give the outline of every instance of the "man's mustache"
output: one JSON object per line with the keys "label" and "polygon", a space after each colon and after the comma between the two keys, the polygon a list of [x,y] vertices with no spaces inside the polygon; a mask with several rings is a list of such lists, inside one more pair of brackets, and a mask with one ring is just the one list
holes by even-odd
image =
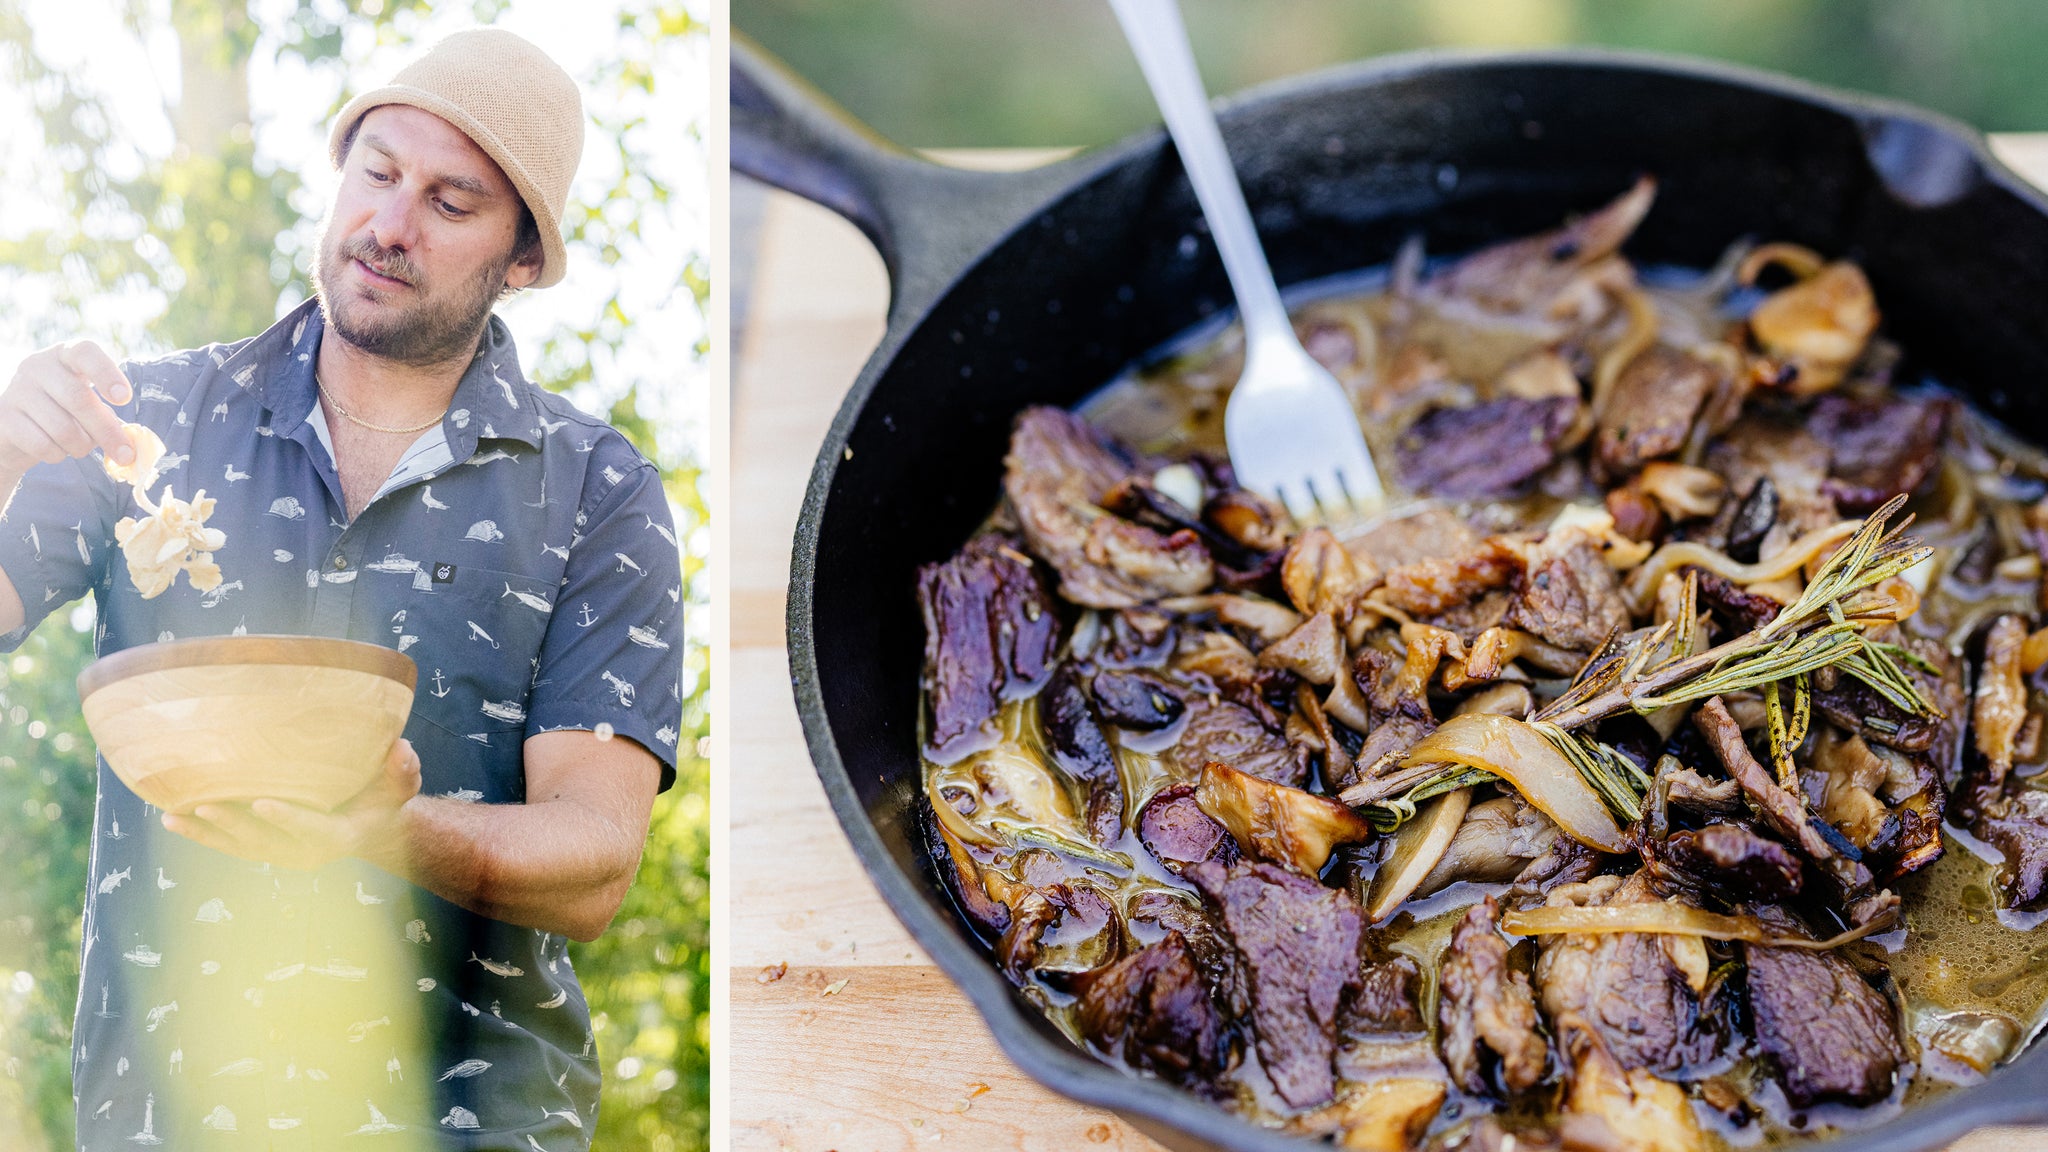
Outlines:
{"label": "man's mustache", "polygon": [[386,248],[366,237],[346,241],[341,248],[342,255],[362,262],[380,274],[412,286],[417,286],[420,272],[401,249]]}

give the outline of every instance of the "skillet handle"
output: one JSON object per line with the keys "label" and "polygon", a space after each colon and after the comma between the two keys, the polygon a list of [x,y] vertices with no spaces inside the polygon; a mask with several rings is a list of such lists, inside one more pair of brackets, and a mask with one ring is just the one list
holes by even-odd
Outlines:
{"label": "skillet handle", "polygon": [[1000,239],[1041,210],[1073,180],[1075,166],[1093,167],[1078,159],[1020,172],[992,173],[953,168],[929,162],[888,141],[858,121],[744,35],[734,31],[730,51],[731,166],[738,171],[826,207],[851,222],[875,245],[887,268],[892,290],[891,323],[920,311]]}

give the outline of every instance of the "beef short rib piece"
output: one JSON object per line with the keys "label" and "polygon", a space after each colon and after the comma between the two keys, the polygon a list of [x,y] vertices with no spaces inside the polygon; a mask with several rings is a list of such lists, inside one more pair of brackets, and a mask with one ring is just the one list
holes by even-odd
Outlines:
{"label": "beef short rib piece", "polygon": [[1403,484],[1414,492],[1452,499],[1481,499],[1513,495],[1525,490],[1536,475],[1556,460],[1560,442],[1576,416],[1580,402],[1570,397],[1531,399],[1509,397],[1466,407],[1442,407],[1431,410],[1409,427],[1395,442],[1396,461]]}
{"label": "beef short rib piece", "polygon": [[[1863,1105],[1888,1097],[1895,1075],[1904,1058],[1891,1002],[1846,961],[1830,952],[1746,945],[1748,996],[1759,1048],[1773,1062],[1788,1100],[1798,1108],[1829,1099]],[[1767,919],[1774,929],[1791,922],[1789,916]]]}
{"label": "beef short rib piece", "polygon": [[1112,1058],[1196,1090],[1211,1087],[1229,1063],[1228,1031],[1187,942],[1178,932],[1169,932],[1163,939],[1114,964],[1087,975],[1077,1008],[1078,1024],[1091,1043]]}
{"label": "beef short rib piece", "polygon": [[1497,930],[1498,904],[1490,895],[1474,906],[1457,925],[1440,970],[1439,1033],[1443,1057],[1454,1081],[1465,1091],[1476,1095],[1492,1094],[1482,1069],[1486,1052],[1498,1058],[1501,1080],[1511,1093],[1527,1090],[1540,1080],[1546,1068],[1547,1048],[1537,1029],[1537,1013],[1526,975],[1509,967],[1507,943]]}
{"label": "beef short rib piece", "polygon": [[974,538],[954,558],[919,569],[918,595],[925,623],[925,688],[931,711],[930,748],[936,759],[947,762],[997,741],[995,718],[1004,700],[1042,680],[1055,654],[1059,627],[1054,605],[1031,560],[1011,537],[993,533]]}
{"label": "beef short rib piece", "polygon": [[1340,1007],[1359,984],[1358,945],[1363,916],[1354,898],[1346,891],[1329,888],[1277,866],[1254,862],[1226,865],[1213,861],[1189,867],[1184,873],[1220,912],[1224,926],[1248,973],[1257,1051],[1276,1092],[1291,1108],[1303,1109],[1326,1105],[1334,1096],[1335,1078],[1332,1063]]}

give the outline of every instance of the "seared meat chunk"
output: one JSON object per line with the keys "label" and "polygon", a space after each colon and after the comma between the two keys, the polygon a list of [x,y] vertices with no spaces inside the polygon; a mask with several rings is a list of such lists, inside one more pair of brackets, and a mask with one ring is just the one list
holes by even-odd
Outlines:
{"label": "seared meat chunk", "polygon": [[1138,829],[1142,843],[1167,869],[1178,872],[1185,866],[1216,859],[1229,864],[1239,857],[1238,847],[1224,826],[1203,811],[1196,799],[1194,785],[1182,783],[1169,786],[1146,803],[1139,816]]}
{"label": "seared meat chunk", "polygon": [[1800,860],[1790,849],[1740,824],[1724,823],[1674,833],[1663,842],[1644,843],[1645,863],[1661,876],[1670,875],[1679,885],[1713,894],[1730,901],[1757,900],[1782,901],[1798,894],[1803,886],[1804,869]]}
{"label": "seared meat chunk", "polygon": [[1784,606],[1767,595],[1754,593],[1711,571],[1692,566],[1681,569],[1681,576],[1697,576],[1698,604],[1709,611],[1726,634],[1733,636],[1747,633],[1775,618]]}
{"label": "seared meat chunk", "polygon": [[1143,891],[1129,902],[1126,923],[1133,937],[1141,946],[1157,943],[1169,933],[1179,933],[1226,1017],[1226,1024],[1235,1032],[1238,1022],[1250,1013],[1249,989],[1242,962],[1219,925],[1194,896],[1155,888]]}
{"label": "seared meat chunk", "polygon": [[926,635],[924,685],[930,708],[929,751],[940,763],[949,763],[970,752],[992,745],[999,736],[995,719],[1003,702],[1043,680],[1058,643],[1058,617],[1030,557],[1019,551],[1015,541],[998,533],[976,537],[953,559],[919,568],[918,593]]}
{"label": "seared meat chunk", "polygon": [[[1829,1099],[1865,1105],[1887,1097],[1904,1056],[1891,1001],[1844,959],[1831,952],[1745,945],[1750,1008],[1759,1048],[1773,1063],[1788,1100],[1798,1108]],[[1775,931],[1805,935],[1787,915],[1761,910],[1758,915]]]}
{"label": "seared meat chunk", "polygon": [[1616,379],[1604,410],[1599,413],[1593,442],[1600,472],[1609,478],[1625,478],[1651,460],[1672,455],[1682,447],[1702,407],[1722,382],[1722,371],[1708,361],[1659,344],[1634,357]]}
{"label": "seared meat chunk", "polygon": [[1420,1010],[1421,966],[1411,957],[1397,954],[1363,966],[1359,990],[1350,1003],[1346,1019],[1346,1031],[1386,1034],[1415,1034],[1427,1030]]}
{"label": "seared meat chunk", "polygon": [[1195,697],[1189,700],[1184,727],[1171,755],[1185,777],[1194,777],[1208,761],[1221,761],[1248,775],[1299,788],[1308,776],[1308,750],[1292,743],[1263,720],[1259,713],[1242,704],[1226,699]]}
{"label": "seared meat chunk", "polygon": [[1495,540],[1485,540],[1456,555],[1421,560],[1388,570],[1380,593],[1392,606],[1417,617],[1434,617],[1464,604],[1490,590],[1504,586],[1521,571],[1521,562],[1514,552]]}
{"label": "seared meat chunk", "polygon": [[[1720,1037],[1702,1016],[1700,997],[1708,972],[1708,956],[1697,937],[1642,933],[1566,933],[1546,937],[1535,971],[1543,1009],[1553,1020],[1570,1013],[1582,1017],[1625,1070],[1642,1068],[1665,1075],[1710,1061],[1719,1048]],[[1620,882],[1612,876],[1554,889],[1546,902],[1551,905],[1621,906],[1659,902],[1646,872],[1640,872]]]}
{"label": "seared meat chunk", "polygon": [[1838,393],[1826,396],[1814,406],[1807,428],[1827,446],[1831,460],[1830,477],[1824,488],[1843,510],[1857,514],[1868,513],[1896,494],[1914,494],[1930,481],[1939,467],[1940,447],[1955,404],[1946,398],[1915,399],[1893,396],[1876,399],[1853,399]]}
{"label": "seared meat chunk", "polygon": [[1431,410],[1409,427],[1395,442],[1396,462],[1403,485],[1416,493],[1452,499],[1483,499],[1513,495],[1525,490],[1534,477],[1557,459],[1560,444],[1581,406],[1576,398],[1528,399],[1509,397],[1465,407],[1442,407]]}
{"label": "seared meat chunk", "polygon": [[1115,755],[1073,664],[1061,665],[1039,699],[1047,747],[1056,763],[1080,788],[1086,800],[1085,825],[1098,844],[1110,846],[1123,834],[1124,799]]}
{"label": "seared meat chunk", "polygon": [[1490,896],[1474,906],[1456,926],[1440,970],[1439,1035],[1443,1057],[1453,1079],[1464,1091],[1477,1095],[1493,1094],[1482,1069],[1489,1053],[1498,1060],[1500,1082],[1510,1093],[1531,1089],[1545,1073],[1547,1054],[1527,976],[1509,966],[1507,943],[1497,930],[1498,902]]}
{"label": "seared meat chunk", "polygon": [[1109,1057],[1191,1088],[1210,1088],[1229,1063],[1228,1031],[1184,937],[1171,931],[1165,938],[1102,970],[1087,975],[1076,1011],[1078,1024],[1091,1043]]}
{"label": "seared meat chunk", "polygon": [[1560,648],[1590,653],[1610,637],[1629,630],[1630,615],[1612,570],[1604,560],[1601,550],[1583,530],[1569,528],[1552,532],[1529,550],[1526,569],[1517,582],[1515,597],[1503,619],[1506,626],[1527,631]]}
{"label": "seared meat chunk", "polygon": [[1248,973],[1258,1054],[1278,1096],[1292,1108],[1311,1108],[1330,1101],[1336,1082],[1331,1062],[1340,1007],[1359,982],[1357,955],[1362,915],[1351,895],[1272,865],[1256,862],[1227,865],[1212,861],[1187,868],[1184,873],[1220,912],[1227,932]]}
{"label": "seared meat chunk", "polygon": [[1649,210],[1656,193],[1656,182],[1646,175],[1610,204],[1560,229],[1495,245],[1462,258],[1422,283],[1424,299],[1462,302],[1488,313],[1548,321],[1578,307],[1586,286],[1619,261],[1617,252]]}
{"label": "seared meat chunk", "polygon": [[1744,416],[1710,446],[1705,464],[1726,479],[1729,492],[1750,493],[1761,479],[1768,478],[1777,495],[1777,516],[1758,546],[1759,556],[1769,556],[1809,531],[1829,526],[1841,518],[1832,496],[1824,490],[1828,458],[1826,445],[1803,427],[1752,411]]}
{"label": "seared meat chunk", "polygon": [[1163,597],[1198,593],[1212,585],[1216,573],[1209,553],[1196,532],[1185,528],[1165,534],[1110,513],[1100,506],[1118,483],[1134,473],[1152,471],[1152,466],[1071,412],[1037,406],[1019,414],[1006,460],[1005,493],[1031,551],[1052,565],[1061,575],[1060,593],[1068,600],[1088,607],[1128,607]]}
{"label": "seared meat chunk", "polygon": [[1961,799],[1971,833],[1998,850],[2004,858],[1997,877],[2004,906],[2030,912],[2048,905],[2048,793],[2010,780],[2004,787],[1976,784]]}
{"label": "seared meat chunk", "polygon": [[1769,827],[1834,880],[1846,896],[1860,896],[1870,888],[1873,876],[1860,861],[1860,853],[1835,829],[1809,810],[1802,797],[1780,786],[1750,752],[1739,727],[1719,697],[1713,697],[1695,711],[1693,720],[1729,773]]}

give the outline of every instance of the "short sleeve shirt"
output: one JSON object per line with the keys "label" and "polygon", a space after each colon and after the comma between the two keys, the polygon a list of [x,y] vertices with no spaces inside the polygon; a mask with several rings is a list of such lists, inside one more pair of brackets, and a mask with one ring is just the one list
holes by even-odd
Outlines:
{"label": "short sleeve shirt", "polygon": [[[390,647],[415,660],[420,678],[405,734],[421,757],[424,792],[487,805],[524,802],[523,741],[539,732],[579,728],[634,741],[656,755],[669,786],[680,725],[681,573],[671,517],[657,470],[615,430],[524,379],[507,329],[493,316],[440,428],[352,523],[347,520],[334,463],[319,434],[313,367],[324,319],[310,301],[258,337],[125,366],[137,394],[119,415],[154,429],[168,448],[153,495],[205,493],[218,501],[209,525],[225,532],[219,586],[200,594],[182,574],[159,598],[141,599],[113,536],[117,519],[140,513],[95,457],[33,468],[0,523],[0,564],[28,608],[25,627],[0,639],[10,650],[48,613],[91,590],[98,604],[97,653],[182,637],[271,632],[343,637]],[[79,1148],[353,1149],[362,1137],[412,1132],[448,1149],[585,1149],[594,1128],[600,1076],[590,1016],[562,937],[481,917],[358,860],[307,873],[247,864],[173,836],[100,759],[74,1054]]]}

